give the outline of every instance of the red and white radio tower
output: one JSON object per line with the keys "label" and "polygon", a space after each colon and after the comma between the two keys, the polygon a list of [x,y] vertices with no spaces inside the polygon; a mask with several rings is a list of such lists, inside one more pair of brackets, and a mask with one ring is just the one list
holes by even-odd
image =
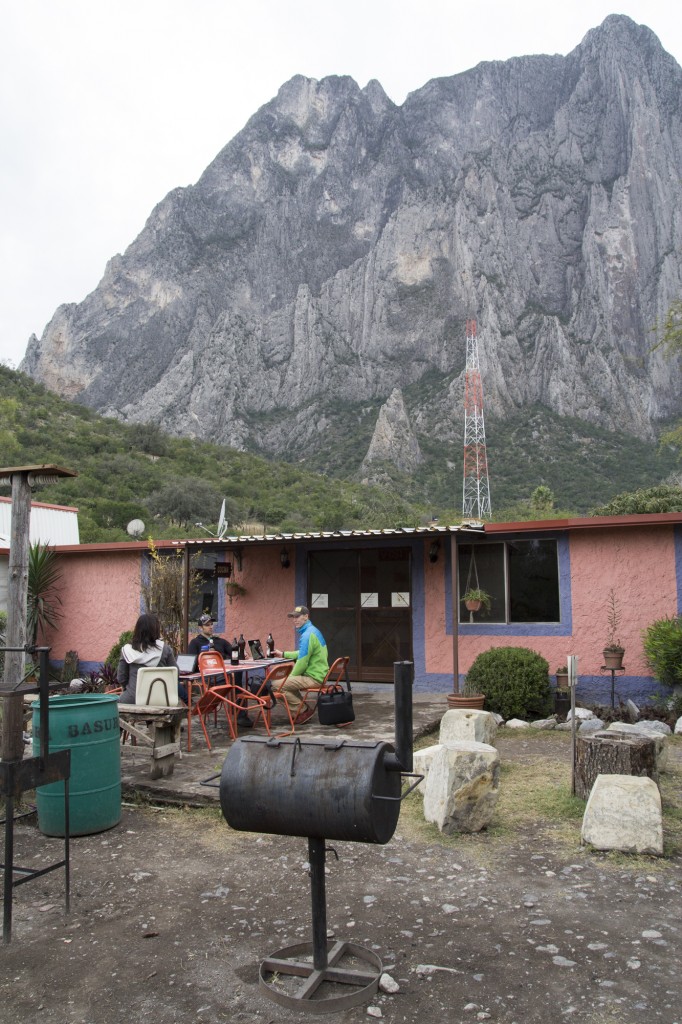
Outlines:
{"label": "red and white radio tower", "polygon": [[462,512],[464,517],[474,517],[480,519],[491,516],[491,508],[483,407],[483,391],[480,370],[476,324],[476,320],[466,320],[466,358],[463,498]]}

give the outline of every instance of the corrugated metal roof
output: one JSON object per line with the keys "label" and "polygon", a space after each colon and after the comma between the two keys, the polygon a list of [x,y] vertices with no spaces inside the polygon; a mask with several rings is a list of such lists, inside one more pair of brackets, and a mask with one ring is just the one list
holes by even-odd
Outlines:
{"label": "corrugated metal roof", "polygon": [[236,535],[226,536],[221,539],[207,537],[185,541],[186,546],[208,547],[212,546],[221,547],[239,544],[278,543],[298,541],[315,541],[335,539],[368,539],[383,537],[441,536],[464,531],[483,534],[483,524],[466,523],[454,526],[444,526],[432,525],[420,527],[405,527],[378,529],[296,532],[292,533],[276,533],[256,535]]}

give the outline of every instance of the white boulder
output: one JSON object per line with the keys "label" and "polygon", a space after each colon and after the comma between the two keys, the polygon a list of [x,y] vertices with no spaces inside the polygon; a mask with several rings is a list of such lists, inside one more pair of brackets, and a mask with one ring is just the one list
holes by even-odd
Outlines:
{"label": "white boulder", "polygon": [[456,831],[468,833],[478,832],[490,823],[496,805],[499,793],[500,761],[498,751],[491,745],[470,741],[457,741],[440,745],[432,760],[426,784],[424,799],[424,815],[426,820],[435,823],[441,831],[448,834]]}
{"label": "white boulder", "polygon": [[[588,720],[596,717],[590,709],[579,707],[575,707],[575,716],[576,720]],[[571,721],[573,714],[572,710],[570,708],[567,714],[567,721]]]}
{"label": "white boulder", "polygon": [[682,715],[677,721],[674,728],[674,734],[678,735],[682,734]]}
{"label": "white boulder", "polygon": [[493,715],[487,711],[468,709],[448,709],[441,719],[439,738],[440,743],[463,741],[471,741],[493,745],[497,731],[497,723]]}
{"label": "white boulder", "polygon": [[413,752],[413,772],[424,775],[424,779],[418,784],[417,789],[423,796],[425,792],[427,779],[435,753],[439,750],[441,744],[436,744]]}
{"label": "white boulder", "polygon": [[514,718],[507,721],[505,728],[515,729],[528,728],[530,724],[520,719]]}
{"label": "white boulder", "polygon": [[557,725],[557,719],[555,715],[549,718],[530,722],[530,727],[539,730],[548,730],[555,729]]}
{"label": "white boulder", "polygon": [[592,718],[583,720],[578,727],[578,732],[581,734],[598,732],[604,728],[604,722],[600,719],[594,716]]}
{"label": "white boulder", "polygon": [[598,775],[587,803],[582,824],[581,841],[601,850],[618,850],[630,853],[663,855],[662,811],[660,794],[656,783],[649,778],[624,775]]}

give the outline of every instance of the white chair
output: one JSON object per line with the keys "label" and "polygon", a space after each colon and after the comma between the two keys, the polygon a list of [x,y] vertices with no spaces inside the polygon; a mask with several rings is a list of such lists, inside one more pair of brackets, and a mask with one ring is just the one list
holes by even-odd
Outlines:
{"label": "white chair", "polygon": [[174,666],[167,667],[145,667],[138,670],[136,686],[136,704],[160,707],[174,707],[179,705],[178,690],[178,669]]}

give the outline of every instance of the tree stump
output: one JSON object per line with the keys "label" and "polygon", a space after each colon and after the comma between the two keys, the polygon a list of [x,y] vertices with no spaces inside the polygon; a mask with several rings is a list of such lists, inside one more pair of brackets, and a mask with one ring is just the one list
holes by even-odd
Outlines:
{"label": "tree stump", "polygon": [[587,801],[598,775],[619,775],[646,776],[657,782],[656,752],[654,740],[641,736],[599,732],[592,735],[576,736],[575,790],[576,795]]}

